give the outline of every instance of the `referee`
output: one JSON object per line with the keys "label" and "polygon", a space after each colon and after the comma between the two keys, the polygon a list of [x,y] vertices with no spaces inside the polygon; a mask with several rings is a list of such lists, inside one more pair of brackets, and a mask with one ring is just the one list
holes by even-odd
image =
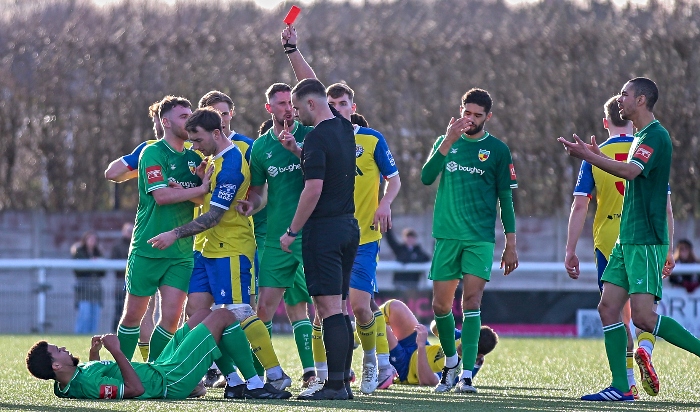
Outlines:
{"label": "referee", "polygon": [[[328,379],[322,388],[315,392],[301,394],[298,399],[321,400],[343,400],[349,398],[349,374],[352,357],[353,332],[349,317],[343,313],[343,302],[348,296],[351,271],[359,242],[359,226],[354,216],[355,152],[355,140],[353,125],[328,105],[324,85],[316,79],[303,79],[292,90],[292,104],[302,124],[315,127],[306,135],[301,153],[301,165],[305,182],[294,217],[286,233],[280,239],[281,249],[290,253],[289,247],[303,226],[302,255],[308,292],[323,323],[323,337],[328,363]],[[280,134],[280,141],[287,148],[294,142],[293,136],[286,130]]]}

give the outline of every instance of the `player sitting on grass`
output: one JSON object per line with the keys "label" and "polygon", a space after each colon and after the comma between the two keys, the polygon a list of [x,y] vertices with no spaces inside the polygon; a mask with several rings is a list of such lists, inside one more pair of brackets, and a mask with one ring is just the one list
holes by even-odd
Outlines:
{"label": "player sitting on grass", "polygon": [[[389,300],[380,307],[386,321],[391,363],[398,373],[397,384],[406,384],[436,386],[440,379],[445,360],[444,353],[440,345],[432,345],[427,340],[428,332],[426,327],[419,323],[412,311],[402,302],[397,300]],[[498,336],[489,326],[482,326],[478,344],[477,361],[471,375],[475,376],[483,364],[485,356],[493,350],[498,342]],[[459,341],[462,332],[455,328],[455,340]],[[437,328],[431,324],[432,332],[437,335]],[[459,353],[461,344],[457,341],[456,345]]]}
{"label": "player sitting on grass", "polygon": [[[66,349],[44,341],[37,342],[29,351],[26,358],[27,368],[32,375],[43,380],[54,379],[54,394],[62,398],[95,399],[152,399],[157,398],[184,399],[190,394],[214,361],[225,353],[233,359],[248,382],[243,397],[248,398],[287,399],[292,393],[277,390],[270,383],[264,385],[254,370],[251,351],[239,349],[248,347],[247,339],[234,314],[226,309],[219,309],[213,312],[206,308],[193,314],[183,327],[179,329],[157,359],[150,363],[130,362],[121,350],[119,340],[115,334],[92,337],[89,362],[82,363]],[[115,361],[100,361],[99,352],[103,345],[110,353]]]}

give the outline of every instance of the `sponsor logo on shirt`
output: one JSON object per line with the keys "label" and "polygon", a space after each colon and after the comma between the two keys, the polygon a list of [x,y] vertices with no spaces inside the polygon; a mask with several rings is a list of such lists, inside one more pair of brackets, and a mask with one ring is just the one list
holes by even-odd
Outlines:
{"label": "sponsor logo on shirt", "polygon": [[300,164],[291,164],[283,167],[269,166],[267,170],[268,174],[270,177],[274,177],[278,175],[279,173],[290,172],[297,170],[300,170],[301,168]]}
{"label": "sponsor logo on shirt", "polygon": [[147,182],[150,184],[164,180],[162,173],[162,170],[160,166],[156,165],[157,166],[151,166],[146,168]]}
{"label": "sponsor logo on shirt", "polygon": [[237,189],[237,185],[233,184],[222,184],[221,187],[220,191],[218,192],[217,197],[221,199],[226,201],[230,201],[232,200]]}
{"label": "sponsor logo on shirt", "polygon": [[116,385],[100,385],[100,394],[99,398],[102,399],[117,399],[118,389]]}
{"label": "sponsor logo on shirt", "polygon": [[171,177],[168,180],[168,181],[179,185],[183,187],[184,188],[192,188],[200,186],[197,183],[193,182],[181,182]]}
{"label": "sponsor logo on shirt", "polygon": [[489,157],[491,152],[483,149],[480,149],[478,155],[479,160],[482,162],[486,161]]}
{"label": "sponsor logo on shirt", "polygon": [[484,170],[474,167],[462,166],[453,161],[451,161],[446,164],[446,170],[450,172],[460,171],[464,171],[469,173],[472,174],[477,174],[482,175],[486,172]]}
{"label": "sponsor logo on shirt", "polygon": [[188,167],[192,175],[195,175],[196,173],[196,163],[193,161],[188,161]]}
{"label": "sponsor logo on shirt", "polygon": [[358,158],[364,153],[364,149],[362,145],[356,144],[356,158]]}
{"label": "sponsor logo on shirt", "polygon": [[637,158],[645,163],[648,161],[653,153],[654,149],[647,145],[641,144],[635,152],[633,156],[633,157]]}
{"label": "sponsor logo on shirt", "polygon": [[386,153],[388,159],[391,166],[395,166],[395,161],[392,154],[390,150],[387,150]]}
{"label": "sponsor logo on shirt", "polygon": [[509,166],[511,176],[511,180],[516,180],[516,174],[513,163],[512,165],[511,163]]}

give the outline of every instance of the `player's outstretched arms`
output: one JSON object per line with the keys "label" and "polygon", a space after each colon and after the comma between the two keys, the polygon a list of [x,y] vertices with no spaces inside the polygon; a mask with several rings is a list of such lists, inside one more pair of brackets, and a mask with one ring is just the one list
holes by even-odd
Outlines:
{"label": "player's outstretched arms", "polygon": [[620,177],[626,180],[632,180],[638,176],[642,171],[639,167],[631,163],[621,161],[617,161],[601,155],[595,140],[595,136],[591,136],[591,143],[587,144],[575,134],[573,134],[574,141],[571,142],[561,136],[557,140],[562,143],[566,151],[569,155],[586,161],[615,176]]}
{"label": "player's outstretched arms", "polygon": [[106,334],[101,337],[102,344],[112,355],[120,370],[124,383],[123,399],[135,398],[141,395],[146,391],[141,381],[130,362],[123,353],[120,348],[120,343],[116,335],[112,334]]}
{"label": "player's outstretched arms", "polygon": [[315,73],[298,49],[298,39],[296,30],[293,25],[289,25],[281,32],[281,41],[287,55],[291,64],[296,77],[298,81],[309,78],[316,79]]}

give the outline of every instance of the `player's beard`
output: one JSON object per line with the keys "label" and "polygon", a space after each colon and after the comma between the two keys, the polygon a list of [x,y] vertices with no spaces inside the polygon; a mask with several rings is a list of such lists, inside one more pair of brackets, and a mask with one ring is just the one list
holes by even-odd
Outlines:
{"label": "player's beard", "polygon": [[79,358],[74,356],[71,356],[72,362],[73,362],[73,366],[75,366],[77,367],[80,362]]}
{"label": "player's beard", "polygon": [[478,125],[475,124],[475,126],[467,131],[465,134],[472,136],[478,134],[483,129],[485,122],[485,121]]}

